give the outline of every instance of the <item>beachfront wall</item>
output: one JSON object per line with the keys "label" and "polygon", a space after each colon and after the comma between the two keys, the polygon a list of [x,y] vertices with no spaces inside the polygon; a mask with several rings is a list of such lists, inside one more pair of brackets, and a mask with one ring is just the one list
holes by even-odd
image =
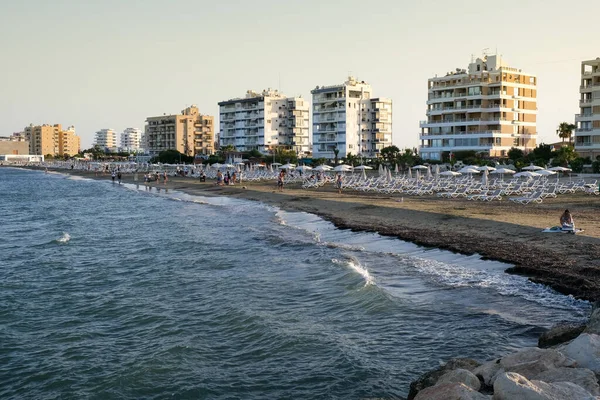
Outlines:
{"label": "beachfront wall", "polygon": [[148,153],[153,156],[158,155],[161,151],[170,150],[176,150],[189,156],[202,155],[209,155],[214,153],[214,116],[200,114],[198,109],[194,104],[184,110],[179,114],[150,117],[146,118],[146,123],[144,139],[144,146]]}
{"label": "beachfront wall", "polygon": [[236,98],[224,101],[218,103],[220,110],[220,125],[219,146],[224,147],[230,145],[239,151],[246,151],[257,150],[264,154],[268,154],[278,149],[295,151],[299,156],[310,152],[309,129],[309,102],[299,97],[288,97],[276,90],[267,89],[261,92],[247,91],[244,98]]}
{"label": "beachfront wall", "polygon": [[16,155],[25,154],[29,154],[29,142],[25,141],[4,140],[0,140],[0,154],[7,154]]}
{"label": "beachfront wall", "polygon": [[339,151],[338,158],[346,157],[349,153],[371,158],[379,156],[381,150],[385,147],[392,145],[392,100],[385,98],[372,98],[372,87],[364,81],[359,81],[353,77],[349,77],[345,83],[338,85],[317,87],[311,91],[313,107],[313,158],[320,158],[335,159],[335,148]]}
{"label": "beachfront wall", "polygon": [[589,157],[594,161],[600,154],[600,57],[593,60],[583,61],[581,65],[580,98],[579,103],[580,113],[575,115],[576,129],[574,133],[574,138],[575,150],[581,157]]}
{"label": "beachfront wall", "polygon": [[486,153],[493,157],[505,157],[511,148],[515,147],[527,152],[533,150],[537,145],[537,77],[506,65],[499,55],[481,57],[469,64],[468,70],[458,69],[441,77],[429,78],[428,83],[427,120],[420,123],[420,154],[423,159],[441,160],[442,153],[469,150]]}

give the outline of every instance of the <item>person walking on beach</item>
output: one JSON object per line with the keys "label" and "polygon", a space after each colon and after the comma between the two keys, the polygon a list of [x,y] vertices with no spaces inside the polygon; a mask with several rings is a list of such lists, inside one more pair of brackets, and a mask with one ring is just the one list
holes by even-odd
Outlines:
{"label": "person walking on beach", "polygon": [[117,174],[118,184],[121,184],[122,176],[121,172],[119,171]]}
{"label": "person walking on beach", "polygon": [[342,190],[343,178],[341,174],[342,173],[338,173],[336,180],[336,185],[338,189],[338,193],[341,194]]}
{"label": "person walking on beach", "polygon": [[116,175],[115,170],[113,170],[111,176],[113,184],[115,181]]}
{"label": "person walking on beach", "polygon": [[166,186],[166,184],[168,180],[167,172],[165,170],[163,173],[163,182]]}
{"label": "person walking on beach", "polygon": [[277,181],[278,189],[279,191],[283,191],[285,172],[284,170],[281,170],[278,176],[278,183]]}

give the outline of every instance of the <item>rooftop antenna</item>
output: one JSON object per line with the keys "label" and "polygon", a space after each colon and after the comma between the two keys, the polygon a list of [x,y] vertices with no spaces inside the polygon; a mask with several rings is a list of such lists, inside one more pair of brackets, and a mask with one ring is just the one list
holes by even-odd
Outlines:
{"label": "rooftop antenna", "polygon": [[471,63],[474,63],[475,59],[474,58],[474,54],[471,54]]}
{"label": "rooftop antenna", "polygon": [[489,51],[489,48],[485,48],[482,50],[482,54],[485,56],[487,56]]}

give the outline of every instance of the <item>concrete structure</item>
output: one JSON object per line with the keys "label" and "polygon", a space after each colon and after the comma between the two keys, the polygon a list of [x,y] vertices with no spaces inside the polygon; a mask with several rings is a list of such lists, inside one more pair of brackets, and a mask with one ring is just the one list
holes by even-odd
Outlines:
{"label": "concrete structure", "polygon": [[310,152],[309,126],[309,105],[307,101],[299,97],[287,97],[276,90],[267,89],[260,93],[247,91],[245,98],[237,98],[219,102],[220,112],[220,129],[219,142],[220,146],[232,145],[239,151],[257,150],[264,154],[270,153],[276,149],[292,150],[302,156]]}
{"label": "concrete structure", "polygon": [[345,157],[350,154],[371,158],[377,157],[383,148],[392,145],[392,103],[390,99],[380,98],[372,98],[372,90],[370,85],[353,77],[349,77],[345,83],[338,85],[317,87],[311,91],[313,104],[313,158],[324,158],[331,159],[335,158],[335,149],[339,149],[338,158]]}
{"label": "concrete structure", "polygon": [[458,69],[441,77],[435,77],[428,80],[427,121],[421,121],[420,146],[420,156],[424,159],[441,160],[443,153],[450,154],[457,151],[472,150],[494,157],[504,157],[513,146],[527,152],[535,148],[537,144],[536,118],[537,114],[537,77],[506,65],[500,56],[494,55],[477,59],[469,64],[468,70]]}
{"label": "concrete structure", "polygon": [[121,133],[120,142],[120,150],[126,152],[134,153],[143,152],[142,143],[142,139],[143,131],[138,128],[127,128]]}
{"label": "concrete structure", "polygon": [[192,106],[182,110],[181,114],[167,115],[152,117],[147,117],[144,138],[144,146],[146,151],[151,155],[157,155],[162,151],[172,149],[190,156],[201,155],[209,155],[214,153],[214,117],[200,114],[196,105]]}
{"label": "concrete structure", "polygon": [[0,154],[9,155],[25,155],[29,154],[29,142],[24,140],[15,140],[12,135],[11,137],[0,137]]}
{"label": "concrete structure", "polygon": [[107,129],[101,129],[95,133],[94,146],[97,146],[106,152],[110,152],[113,153],[118,151],[117,142],[117,135],[114,129],[109,128]]}
{"label": "concrete structure", "polygon": [[76,155],[80,150],[80,137],[75,134],[75,128],[71,125],[67,130],[63,130],[60,124],[51,125],[46,124],[37,126],[31,125],[25,128],[24,133],[26,138],[29,142],[29,154],[34,155],[44,155],[61,156],[65,155],[72,156]]}
{"label": "concrete structure", "polygon": [[34,163],[44,162],[44,155],[37,155],[21,154],[17,155],[13,154],[0,154],[0,163],[16,164],[29,163],[36,162]]}
{"label": "concrete structure", "polygon": [[592,161],[596,161],[596,157],[600,156],[600,57],[594,60],[582,61],[581,67],[580,102],[579,100],[580,113],[575,115],[575,121],[576,127],[574,138],[575,151],[582,157],[591,157]]}

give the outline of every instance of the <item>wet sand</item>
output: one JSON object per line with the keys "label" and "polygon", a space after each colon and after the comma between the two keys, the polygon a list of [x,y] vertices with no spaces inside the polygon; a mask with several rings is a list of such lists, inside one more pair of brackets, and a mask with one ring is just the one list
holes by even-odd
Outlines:
{"label": "wet sand", "polygon": [[[506,272],[528,276],[532,281],[547,285],[561,293],[592,301],[600,301],[600,197],[581,193],[559,195],[556,199],[546,199],[540,204],[519,205],[505,200],[493,202],[469,201],[465,199],[443,199],[433,196],[387,195],[346,190],[340,196],[332,184],[316,189],[302,189],[300,184],[287,185],[283,192],[278,192],[275,183],[244,182],[235,186],[216,186],[213,181],[204,183],[192,178],[170,177],[166,187],[196,195],[209,196],[226,196],[264,202],[284,209],[314,213],[333,223],[339,228],[360,231],[372,231],[425,246],[440,248],[469,255],[477,253],[483,257],[515,265]],[[542,229],[556,225],[565,207],[571,210],[578,228],[585,231],[576,235],[558,233],[541,233]],[[59,171],[97,179],[110,180],[110,175],[99,176],[81,171]],[[133,183],[133,175],[125,175],[123,181]],[[151,186],[165,187],[162,183],[150,183]]]}

